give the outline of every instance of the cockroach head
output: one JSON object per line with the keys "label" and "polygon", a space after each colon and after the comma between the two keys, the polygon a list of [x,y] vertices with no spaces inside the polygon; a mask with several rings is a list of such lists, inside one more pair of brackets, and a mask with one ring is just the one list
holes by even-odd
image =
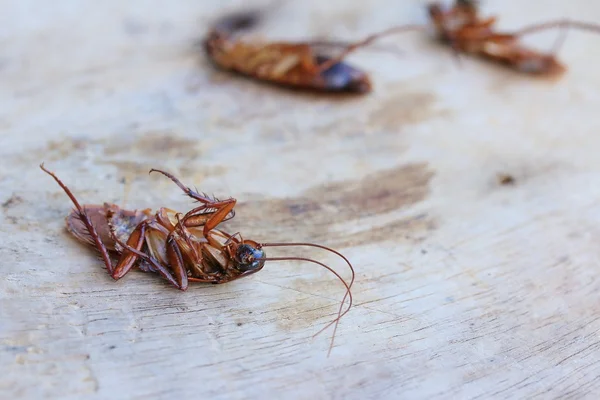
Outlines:
{"label": "cockroach head", "polygon": [[238,245],[235,251],[235,256],[237,263],[236,268],[243,272],[251,271],[255,272],[263,268],[265,261],[265,252],[258,243],[251,241],[245,241]]}
{"label": "cockroach head", "polygon": [[[371,91],[371,83],[367,74],[343,62],[340,62],[333,65],[322,72],[320,77],[324,82],[324,89],[334,92],[361,93],[367,93]],[[319,65],[323,64],[329,60],[329,57],[321,56],[317,56],[316,60]]]}

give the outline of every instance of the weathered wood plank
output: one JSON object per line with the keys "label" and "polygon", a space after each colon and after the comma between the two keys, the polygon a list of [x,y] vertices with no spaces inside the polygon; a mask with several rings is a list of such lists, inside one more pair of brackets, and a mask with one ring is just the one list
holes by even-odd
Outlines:
{"label": "weathered wood plank", "polygon": [[[192,48],[209,20],[246,2],[66,1],[3,1],[0,64],[0,190],[2,279],[0,285],[0,398],[254,398],[267,393],[287,393],[286,398],[595,398],[600,394],[598,352],[600,285],[597,275],[600,254],[599,201],[600,143],[598,37],[572,32],[561,54],[572,70],[555,83],[527,79],[488,64],[466,59],[458,70],[449,53],[415,34],[397,40],[405,56],[366,51],[351,58],[374,75],[375,92],[368,97],[346,100],[291,93],[214,71]],[[238,216],[226,226],[258,241],[309,240],[340,248],[356,265],[355,307],[341,323],[332,357],[326,358],[330,331],[311,340],[311,336],[334,317],[344,289],[329,273],[301,263],[273,263],[255,276],[225,285],[194,286],[182,294],[154,276],[135,272],[118,282],[112,282],[92,253],[67,235],[62,223],[71,206],[61,190],[36,167],[43,160],[87,203],[112,202],[138,208],[166,206],[185,210],[190,204],[169,181],[146,173],[151,166],[167,169],[207,192],[239,198]],[[259,32],[274,37],[298,38],[328,34],[353,38],[388,25],[419,20],[420,5],[380,0],[351,6],[342,1],[289,3],[274,11]],[[486,12],[498,12],[506,28],[563,16],[600,20],[600,4],[586,1],[526,3],[515,1],[485,3]],[[336,257],[309,251],[347,274]],[[499,186],[497,173],[513,174],[515,185]],[[541,46],[551,44],[553,35],[531,38]]]}

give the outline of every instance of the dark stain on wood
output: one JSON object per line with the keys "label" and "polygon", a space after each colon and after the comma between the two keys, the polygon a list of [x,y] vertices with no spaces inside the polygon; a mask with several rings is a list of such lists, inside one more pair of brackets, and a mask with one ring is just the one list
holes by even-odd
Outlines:
{"label": "dark stain on wood", "polygon": [[348,235],[343,238],[343,245],[348,247],[356,245],[360,245],[365,242],[372,243],[378,243],[388,241],[400,242],[417,243],[424,241],[428,232],[435,230],[438,223],[427,214],[419,214],[417,215],[408,217],[390,222],[379,226],[373,227]]}
{"label": "dark stain on wood", "polygon": [[95,147],[99,156],[98,161],[108,158],[121,156],[134,159],[154,160],[166,157],[188,160],[193,160],[201,155],[200,141],[194,139],[182,137],[171,131],[149,131],[136,133],[125,132],[112,136],[98,138],[76,137],[67,137],[59,141],[51,141],[35,151],[30,152],[26,161],[34,160],[38,163],[40,160],[55,161],[77,156]]}
{"label": "dark stain on wood", "polygon": [[12,207],[23,202],[24,201],[22,197],[13,193],[10,198],[5,201],[1,205],[3,209],[7,209]]}
{"label": "dark stain on wood", "polygon": [[365,129],[372,132],[390,132],[395,134],[407,125],[417,124],[438,116],[449,115],[450,111],[439,107],[436,96],[432,93],[415,91],[407,93],[404,87],[401,93],[394,93],[376,101],[368,102],[360,105],[360,107],[350,108],[345,118],[314,127],[315,132],[320,136],[350,137],[364,134]]}
{"label": "dark stain on wood", "polygon": [[[396,232],[406,232],[414,228],[431,228],[436,225],[426,216],[419,216],[416,224],[414,216],[407,219],[395,220],[380,226],[371,226],[368,222],[368,218],[408,208],[424,200],[429,195],[429,183],[434,174],[425,163],[404,165],[375,173],[354,181],[345,181],[332,183],[312,188],[294,198],[253,200],[239,203],[236,208],[237,216],[227,227],[235,225],[235,229],[245,233],[249,239],[251,234],[255,240],[270,241],[284,241],[307,240],[313,242],[323,242],[337,246],[373,242],[381,240],[398,240]],[[352,223],[357,229],[351,231],[360,233],[345,233],[346,229],[336,229],[336,225]]]}
{"label": "dark stain on wood", "polygon": [[368,125],[372,128],[391,131],[395,131],[405,125],[417,123],[427,119],[436,114],[442,112],[435,109],[436,98],[433,94],[425,92],[417,92],[413,93],[403,93],[390,96],[378,105],[369,116]]}
{"label": "dark stain on wood", "polygon": [[516,184],[516,180],[514,176],[510,174],[506,173],[499,173],[498,175],[497,173],[497,178],[498,184],[502,185],[503,186],[509,186],[514,185]]}
{"label": "dark stain on wood", "polygon": [[124,174],[133,179],[145,179],[149,170],[161,163],[160,160],[169,159],[171,165],[177,169],[172,172],[180,174],[209,175],[223,175],[228,169],[224,166],[204,166],[198,163],[202,154],[202,142],[196,139],[183,137],[172,131],[150,131],[133,133],[126,133],[100,138],[68,137],[58,141],[51,141],[36,150],[17,157],[19,162],[38,163],[42,160],[49,163],[66,159],[73,160],[74,164],[78,164],[77,160],[89,158],[89,154],[94,154],[94,162],[101,165],[110,165],[116,167],[120,174]]}
{"label": "dark stain on wood", "polygon": [[138,134],[129,139],[127,137],[117,140],[104,140],[104,154],[108,156],[115,155],[137,153],[145,158],[162,157],[166,155],[172,157],[193,159],[201,155],[199,144],[197,140],[181,137],[170,131],[150,131],[142,134]]}
{"label": "dark stain on wood", "polygon": [[121,173],[127,174],[135,179],[146,176],[149,170],[156,166],[157,160],[166,159],[177,162],[179,166],[177,173],[187,173],[195,170],[196,164],[202,153],[200,141],[179,136],[172,131],[150,131],[127,138],[116,140],[105,139],[101,142],[103,146],[102,157],[97,158],[98,163],[116,166]]}

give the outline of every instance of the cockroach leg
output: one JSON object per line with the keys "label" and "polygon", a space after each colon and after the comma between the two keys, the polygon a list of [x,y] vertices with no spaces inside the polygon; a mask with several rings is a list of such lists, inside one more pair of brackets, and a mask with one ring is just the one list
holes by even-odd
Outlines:
{"label": "cockroach leg", "polygon": [[166,253],[168,262],[172,269],[176,280],[181,290],[186,290],[188,286],[188,278],[180,248],[176,242],[173,235],[174,231],[169,234],[167,238],[166,247]]}
{"label": "cockroach leg", "polygon": [[193,218],[197,213],[207,209],[215,209],[216,211],[209,214],[208,220],[203,223],[203,232],[205,235],[226,219],[226,218],[236,205],[236,199],[231,199],[215,202],[198,207],[190,211],[183,217],[182,222],[186,227],[193,227],[194,225],[187,222],[187,220]]}
{"label": "cockroach leg", "polygon": [[[167,268],[150,257],[146,255],[141,251],[145,242],[146,232],[149,225],[149,221],[144,221],[139,224],[132,233],[125,244],[116,237],[109,214],[107,214],[107,222],[109,227],[109,231],[113,240],[124,248],[120,259],[111,276],[117,280],[127,274],[140,258],[140,257],[151,263],[159,272],[164,277],[177,287],[183,290],[187,289],[187,280],[185,280],[185,289],[183,284],[185,278],[176,279],[169,273]],[[175,271],[176,275],[180,271]],[[169,244],[167,239],[167,245]],[[168,247],[167,254],[168,256]]]}
{"label": "cockroach leg", "polygon": [[234,240],[235,236],[238,236],[239,238],[239,242],[242,243],[243,243],[243,239],[240,232],[237,232],[232,235],[225,241],[224,246],[228,246]]}
{"label": "cockroach leg", "polygon": [[206,204],[210,204],[214,203],[214,200],[207,197],[201,195],[190,188],[186,186],[177,178],[173,175],[167,172],[161,170],[155,169],[151,169],[148,173],[157,172],[167,177],[173,181],[181,190],[185,192],[185,194],[194,199],[202,203]]}
{"label": "cockroach leg", "polygon": [[180,214],[177,214],[176,217],[178,222],[175,228],[179,231],[180,236],[183,237],[184,240],[188,246],[191,250],[193,254],[194,259],[198,259],[200,258],[195,246],[194,245],[191,240],[191,236],[185,228],[180,218]]}
{"label": "cockroach leg", "polygon": [[[161,170],[151,169],[150,172],[158,172],[169,178],[182,190],[190,197],[204,204],[186,213],[181,222],[184,226],[188,227],[201,226],[195,224],[186,222],[196,216],[201,215],[208,218],[208,220],[203,221],[201,225],[204,225],[203,232],[205,235],[226,219],[227,216],[232,212],[237,200],[233,199],[233,198],[221,201],[215,201],[194,191],[190,188],[186,186],[177,178],[171,174]],[[202,213],[202,211],[208,210],[215,209],[215,211],[208,214],[206,213]]]}
{"label": "cockroach leg", "polygon": [[[121,255],[120,258],[111,275],[116,281],[128,273],[138,260],[139,256],[125,249]],[[134,248],[139,251],[141,251],[144,245],[147,222],[143,220],[135,229],[129,237],[127,241],[127,246]],[[107,220],[112,237],[115,238],[114,230],[110,218],[109,213],[107,213]]]}
{"label": "cockroach leg", "polygon": [[75,207],[77,215],[81,220],[88,232],[96,248],[100,253],[103,261],[109,273],[112,275],[114,270],[108,251],[106,247],[100,238],[95,227],[93,225],[90,218],[70,190],[55,174],[44,167],[44,162],[39,166],[43,171],[52,177],[65,192],[71,200]]}
{"label": "cockroach leg", "polygon": [[161,275],[176,287],[183,290],[173,275],[166,266],[162,265],[159,261],[148,255],[134,248],[129,246],[128,244],[124,243],[111,232],[113,238],[121,247],[143,259],[152,265],[159,273]]}
{"label": "cockroach leg", "polygon": [[[114,267],[106,247],[100,238],[88,215],[67,186],[53,173],[45,168],[42,162],[40,168],[52,177],[66,193],[75,205],[77,214],[85,226],[95,246],[100,253],[107,269],[112,278],[117,280],[123,277],[135,264],[139,257],[139,254],[124,251],[118,263]],[[134,245],[136,249],[141,250],[144,242],[146,222],[142,221],[135,229],[128,239],[127,245],[122,246],[129,251]],[[114,233],[111,221],[112,211],[109,210],[106,215],[110,233],[114,240],[118,243],[122,245]]]}

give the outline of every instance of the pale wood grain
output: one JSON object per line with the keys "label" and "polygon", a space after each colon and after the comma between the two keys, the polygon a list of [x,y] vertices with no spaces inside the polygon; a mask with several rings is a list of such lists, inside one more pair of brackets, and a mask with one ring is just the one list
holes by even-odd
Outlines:
{"label": "pale wood grain", "polygon": [[[74,1],[0,1],[3,12],[0,34],[0,178],[2,278],[0,282],[0,398],[112,399],[181,398],[241,399],[280,394],[299,399],[432,398],[596,398],[600,393],[598,354],[600,282],[597,278],[600,257],[599,114],[600,89],[598,37],[572,32],[560,56],[570,65],[570,72],[556,83],[528,79],[488,64],[466,59],[459,70],[448,52],[415,34],[397,40],[405,55],[365,52],[352,56],[353,62],[372,72],[376,90],[371,96],[347,101],[287,92],[214,71],[192,47],[211,19],[246,2]],[[183,210],[191,206],[170,181],[145,174],[150,167],[161,167],[208,192],[239,199],[238,215],[226,227],[260,241],[311,240],[341,249],[356,265],[355,306],[341,324],[331,358],[326,358],[331,330],[311,340],[311,336],[334,317],[344,289],[328,272],[300,263],[273,263],[255,276],[219,286],[195,285],[183,294],[152,275],[134,272],[119,282],[111,281],[94,254],[66,234],[63,219],[71,207],[65,195],[37,166],[43,160],[87,203],[113,202],[133,208],[168,206]],[[352,6],[342,1],[288,2],[272,13],[258,33],[279,38],[333,35],[350,39],[392,24],[422,20],[422,3],[380,0]],[[600,20],[600,4],[589,1],[514,2],[485,2],[485,10],[499,13],[506,28],[563,16]],[[336,258],[311,250],[310,254],[347,272]],[[499,186],[497,173],[511,173],[516,184]],[[531,42],[551,46],[552,36],[542,35]]]}

